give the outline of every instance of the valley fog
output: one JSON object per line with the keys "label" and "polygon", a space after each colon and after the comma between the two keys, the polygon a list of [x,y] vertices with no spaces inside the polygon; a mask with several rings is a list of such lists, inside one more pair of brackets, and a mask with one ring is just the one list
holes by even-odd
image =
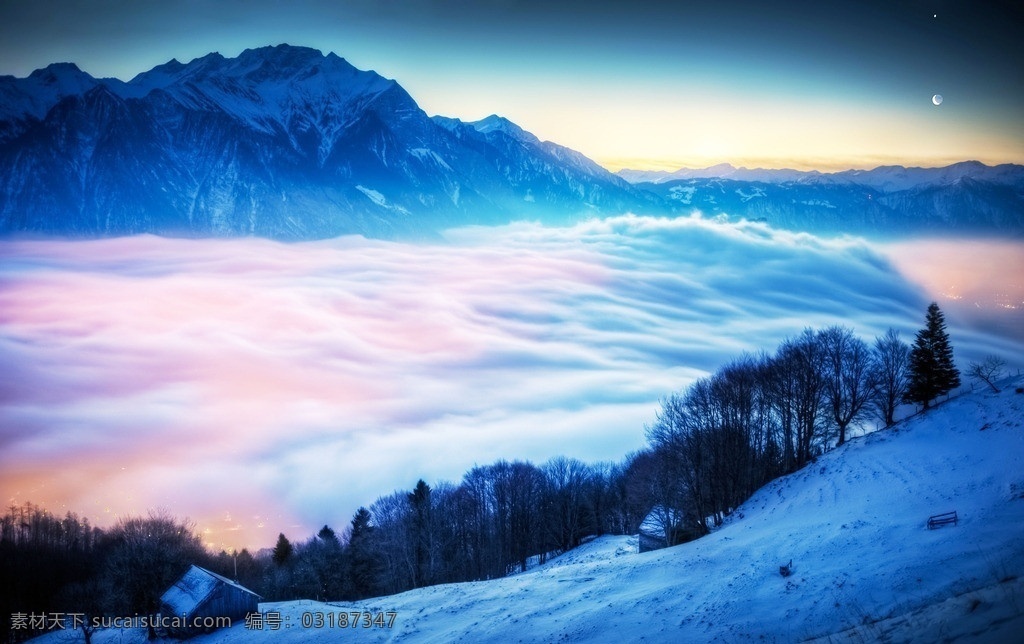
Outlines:
{"label": "valley fog", "polygon": [[[974,241],[964,253],[931,241],[876,246],[858,239],[828,240],[756,224],[624,216],[555,229],[528,223],[448,231],[443,242],[421,245],[352,238],[290,244],[257,239],[181,240],[145,236],[89,241],[0,241],[0,492],[13,504],[31,500],[56,513],[73,510],[101,524],[159,507],[193,519],[209,544],[219,548],[271,546],[278,532],[304,539],[325,523],[344,527],[357,507],[417,481],[458,480],[466,469],[502,458],[542,462],[555,455],[614,462],[644,445],[644,423],[652,421],[659,399],[745,351],[773,351],[780,341],[807,328],[845,323],[868,342],[892,325],[910,342],[933,298],[944,308],[960,367],[989,353],[1003,356],[1014,370],[1024,365],[1021,313],[1024,244]],[[979,257],[1003,258],[988,266]]]}

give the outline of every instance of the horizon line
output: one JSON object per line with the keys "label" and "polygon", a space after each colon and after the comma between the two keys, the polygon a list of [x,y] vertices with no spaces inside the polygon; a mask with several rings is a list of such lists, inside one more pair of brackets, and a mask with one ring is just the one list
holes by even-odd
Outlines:
{"label": "horizon line", "polygon": [[727,165],[737,170],[749,170],[815,172],[822,174],[833,174],[850,171],[869,171],[887,167],[902,167],[908,169],[941,169],[964,163],[979,163],[988,167],[997,167],[1001,165],[1024,166],[1024,161],[996,159],[975,156],[970,158],[905,160],[880,158],[869,161],[857,161],[842,162],[819,160],[812,162],[791,160],[787,161],[776,159],[760,159],[732,160],[716,158],[701,160],[688,157],[677,160],[632,158],[620,159],[592,158],[597,164],[612,173],[624,171],[673,173],[683,171],[699,171]]}

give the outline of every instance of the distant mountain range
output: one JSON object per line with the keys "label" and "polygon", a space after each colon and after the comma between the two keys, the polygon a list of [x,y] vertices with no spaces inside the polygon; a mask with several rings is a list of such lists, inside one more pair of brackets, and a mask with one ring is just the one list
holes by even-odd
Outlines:
{"label": "distant mountain range", "polygon": [[633,184],[652,183],[665,183],[694,179],[725,179],[735,181],[776,184],[831,185],[853,184],[871,188],[881,192],[895,192],[933,186],[954,184],[964,179],[1002,185],[1020,185],[1024,165],[1005,164],[993,167],[976,161],[966,161],[941,168],[929,168],[894,166],[883,166],[870,170],[849,170],[832,173],[786,169],[750,169],[725,163],[702,169],[681,169],[674,172],[621,169],[617,174]]}
{"label": "distant mountain range", "polygon": [[694,211],[766,220],[774,225],[826,232],[897,232],[925,230],[1024,232],[1024,167],[990,167],[971,162],[940,169],[892,168],[829,174],[735,168],[729,166],[667,174],[624,171],[616,176],[579,153],[536,137],[498,115],[475,122],[426,115],[398,83],[313,49],[283,45],[247,50],[232,60],[214,53],[184,64],[173,60],[127,81],[94,78],[70,63],[53,64],[24,78],[0,77],[0,234],[103,236],[145,233],[201,237],[254,235],[285,240],[315,239],[353,233],[382,238],[429,236],[451,226],[533,219],[555,224],[622,212],[668,215]]}
{"label": "distant mountain range", "polygon": [[618,174],[669,203],[672,212],[683,213],[696,210],[706,214],[765,221],[776,227],[820,233],[847,233],[883,236],[917,233],[973,233],[1024,236],[1024,165],[1005,164],[993,167],[972,160],[940,168],[909,168],[894,166],[830,173],[737,168],[726,164],[700,170],[681,170],[671,173],[624,170]]}

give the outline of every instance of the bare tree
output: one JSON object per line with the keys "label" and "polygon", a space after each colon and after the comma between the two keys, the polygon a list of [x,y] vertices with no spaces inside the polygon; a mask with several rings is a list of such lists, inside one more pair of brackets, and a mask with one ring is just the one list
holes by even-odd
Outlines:
{"label": "bare tree", "polygon": [[[211,557],[194,531],[194,524],[186,520],[180,523],[165,511],[151,512],[147,518],[137,517],[122,518],[109,532],[110,552],[106,559],[105,575],[113,594],[114,613],[154,615],[159,609],[159,600],[165,589],[187,570],[191,564],[197,562],[207,565],[206,561]],[[149,637],[153,639],[156,635],[151,623]]]}
{"label": "bare tree", "polygon": [[831,413],[831,418],[837,428],[837,447],[845,444],[848,426],[861,416],[874,392],[875,386],[875,371],[872,367],[871,355],[867,345],[848,328],[839,326],[833,326],[818,332],[818,340],[824,354],[825,376],[825,393]]}
{"label": "bare tree", "polygon": [[664,446],[656,446],[651,449],[632,454],[627,459],[628,464],[623,474],[623,481],[625,488],[624,503],[636,517],[631,525],[630,533],[634,533],[644,528],[653,513],[654,526],[663,536],[665,545],[675,545],[682,542],[687,525],[692,526],[693,533],[704,534],[707,529],[699,530],[703,523],[698,524],[693,511],[685,511],[684,508],[691,508],[682,479],[679,459]]}
{"label": "bare tree", "polygon": [[609,462],[599,462],[588,465],[590,474],[586,488],[586,503],[592,513],[593,527],[596,535],[601,535],[606,533],[619,534],[626,534],[624,515],[617,489],[616,480],[621,474],[623,465]]}
{"label": "bare tree", "polygon": [[622,534],[635,534],[650,511],[659,501],[655,486],[652,482],[655,477],[656,459],[651,448],[627,455],[620,469],[614,478],[614,487],[622,523]]}
{"label": "bare tree", "polygon": [[464,554],[466,567],[464,580],[486,579],[503,575],[497,552],[502,548],[498,541],[502,536],[500,532],[496,531],[493,518],[495,513],[492,490],[493,486],[492,466],[475,466],[465,474],[456,494],[454,508],[460,547]]}
{"label": "bare tree", "polygon": [[987,355],[981,363],[973,362],[969,364],[968,374],[971,378],[985,383],[996,393],[1000,393],[1000,389],[993,383],[1003,377],[1005,371],[1006,361],[999,357],[994,355]]}
{"label": "bare tree", "polygon": [[503,462],[499,462],[494,488],[495,498],[497,502],[499,526],[506,531],[507,537],[504,541],[506,549],[502,556],[506,573],[525,570],[528,558],[542,550],[542,541],[541,510],[543,503],[542,497],[545,484],[544,474],[530,462],[515,461],[502,467]]}
{"label": "bare tree", "polygon": [[785,348],[785,343],[775,355],[768,360],[764,377],[768,398],[774,410],[774,421],[771,427],[774,435],[773,442],[780,446],[780,473],[788,473],[797,469],[797,437],[798,397],[800,373],[794,351]]}
{"label": "bare tree", "polygon": [[588,502],[588,488],[592,475],[590,468],[580,460],[559,456],[547,462],[541,469],[546,480],[544,521],[548,536],[547,543],[559,551],[564,552],[579,545],[581,539],[586,533],[594,531],[593,511]]}
{"label": "bare tree", "polygon": [[794,443],[792,448],[787,444],[786,451],[792,449],[793,454],[784,453],[784,462],[791,465],[787,470],[800,468],[810,460],[823,441],[825,390],[825,355],[813,329],[806,329],[800,336],[783,341],[772,361],[773,380],[777,382],[772,388],[781,395],[775,400],[786,435],[786,440]]}
{"label": "bare tree", "polygon": [[392,594],[405,591],[417,586],[417,567],[415,545],[410,537],[411,519],[411,510],[407,492],[396,491],[391,494],[380,497],[368,508],[372,517],[374,542],[379,564],[377,568],[377,579],[380,591],[386,594]]}
{"label": "bare tree", "polygon": [[874,342],[873,359],[876,386],[873,398],[873,407],[884,422],[887,428],[895,424],[895,410],[905,397],[908,384],[910,346],[900,339],[898,331],[890,327],[884,336],[877,337]]}
{"label": "bare tree", "polygon": [[647,480],[654,501],[665,508],[686,513],[693,518],[693,526],[701,535],[709,530],[704,520],[713,514],[715,505],[710,473],[711,463],[710,420],[714,412],[710,378],[704,378],[693,383],[685,393],[672,395],[664,400],[653,424],[646,428],[647,437],[652,446],[650,475]]}

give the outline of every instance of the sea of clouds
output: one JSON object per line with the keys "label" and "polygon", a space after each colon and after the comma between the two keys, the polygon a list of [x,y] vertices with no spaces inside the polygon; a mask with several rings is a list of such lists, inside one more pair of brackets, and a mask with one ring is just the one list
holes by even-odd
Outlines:
{"label": "sea of clouds", "polygon": [[[0,241],[0,493],[10,502],[34,501],[59,514],[71,509],[102,525],[119,516],[160,508],[193,520],[216,547],[270,546],[280,531],[303,540],[325,523],[343,529],[356,508],[396,489],[410,489],[417,481],[458,480],[467,468],[502,458],[542,462],[555,455],[615,461],[644,445],[644,423],[652,420],[660,398],[745,351],[771,350],[806,327],[846,324],[869,341],[893,325],[910,341],[930,300],[937,297],[890,257],[914,254],[885,252],[860,239],[828,240],[747,223],[625,216],[558,228],[527,223],[450,231],[437,243],[415,244],[348,238],[292,245],[259,239],[187,240],[147,236],[87,241]],[[1020,361],[1022,341],[960,314],[948,316],[960,359],[995,353]]]}

